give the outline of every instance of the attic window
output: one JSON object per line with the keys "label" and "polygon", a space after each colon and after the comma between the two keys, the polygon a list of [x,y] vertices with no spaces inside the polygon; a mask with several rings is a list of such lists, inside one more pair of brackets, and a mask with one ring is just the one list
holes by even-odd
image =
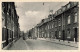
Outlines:
{"label": "attic window", "polygon": [[69,5],[68,3],[67,8],[70,8],[70,4]]}

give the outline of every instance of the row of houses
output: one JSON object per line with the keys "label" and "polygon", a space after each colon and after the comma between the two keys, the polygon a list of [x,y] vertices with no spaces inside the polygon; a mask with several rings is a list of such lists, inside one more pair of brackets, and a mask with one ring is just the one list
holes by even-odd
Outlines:
{"label": "row of houses", "polygon": [[38,37],[37,30],[37,26],[35,26],[35,27],[31,29],[28,31],[27,30],[26,37],[28,38],[35,39],[33,38]]}
{"label": "row of houses", "polygon": [[17,14],[15,4],[14,2],[2,2],[2,48],[4,48],[10,44],[12,43],[10,42],[12,42],[19,38],[20,36],[20,30],[18,20],[19,20],[19,16]]}
{"label": "row of houses", "polygon": [[78,21],[79,17],[79,9],[78,2],[69,2],[69,3],[64,6],[63,6],[53,14],[53,13],[48,15],[48,18],[47,19],[43,19],[40,24],[39,23],[37,29],[38,27],[38,35],[41,39],[42,37],[49,38],[54,38],[58,39],[65,40],[73,41],[75,38],[75,41],[78,41],[79,37],[79,31],[78,33],[79,29],[78,26],[79,28],[79,21],[78,23],[79,19]]}
{"label": "row of houses", "polygon": [[73,41],[77,41],[75,42],[79,41],[79,3],[77,2],[71,2],[67,3],[67,4],[63,6],[53,14],[54,13],[51,13],[47,16],[49,17],[45,19],[41,19],[43,20],[38,24],[37,24],[35,28],[36,28],[36,32],[38,32],[33,34],[32,32],[32,34],[37,36],[39,38],[49,38],[62,40],[65,41],[63,40]]}

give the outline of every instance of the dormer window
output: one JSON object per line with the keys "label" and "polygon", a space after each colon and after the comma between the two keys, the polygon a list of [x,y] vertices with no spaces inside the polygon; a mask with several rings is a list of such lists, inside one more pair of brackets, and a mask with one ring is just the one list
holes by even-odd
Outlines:
{"label": "dormer window", "polygon": [[69,5],[68,3],[67,8],[70,8],[70,4]]}
{"label": "dormer window", "polygon": [[59,9],[58,12],[59,15],[61,13],[61,9]]}
{"label": "dormer window", "polygon": [[77,2],[74,2],[74,5],[77,5]]}
{"label": "dormer window", "polygon": [[55,15],[57,15],[57,12],[55,12]]}
{"label": "dormer window", "polygon": [[62,9],[62,11],[65,11],[66,7],[64,6]]}

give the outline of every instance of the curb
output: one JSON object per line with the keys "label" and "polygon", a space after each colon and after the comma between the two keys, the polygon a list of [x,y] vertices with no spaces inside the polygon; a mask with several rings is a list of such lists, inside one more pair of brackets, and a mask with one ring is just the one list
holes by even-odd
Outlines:
{"label": "curb", "polygon": [[62,45],[73,47],[77,48],[79,47],[68,45],[64,44],[51,41],[48,42],[50,42]]}
{"label": "curb", "polygon": [[8,50],[13,44],[13,42],[9,43],[5,48],[4,46],[3,50]]}

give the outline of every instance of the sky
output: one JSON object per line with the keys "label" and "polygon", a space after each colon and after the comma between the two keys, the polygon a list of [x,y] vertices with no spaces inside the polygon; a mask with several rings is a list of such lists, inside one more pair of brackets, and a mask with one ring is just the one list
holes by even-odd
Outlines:
{"label": "sky", "polygon": [[[42,19],[48,18],[49,12],[49,10],[53,10],[53,13],[57,11],[57,10],[61,8],[61,6],[63,6],[69,2],[15,2],[17,14],[19,15],[19,18],[20,30],[26,32],[30,29],[37,25],[37,24],[41,22]],[[44,4],[43,5],[43,3],[44,3]]]}

